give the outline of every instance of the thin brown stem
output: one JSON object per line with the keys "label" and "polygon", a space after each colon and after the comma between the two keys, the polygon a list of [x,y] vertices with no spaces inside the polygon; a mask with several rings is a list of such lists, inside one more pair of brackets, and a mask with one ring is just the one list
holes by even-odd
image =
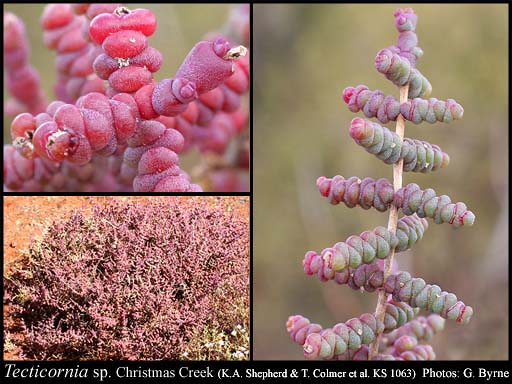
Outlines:
{"label": "thin brown stem", "polygon": [[[378,294],[378,300],[375,315],[378,320],[383,321],[385,314],[387,299],[387,295],[385,291],[381,289]],[[403,158],[398,163],[393,165],[393,183],[395,192],[402,187],[403,165]],[[390,211],[388,222],[388,230],[394,234],[396,233],[398,218],[398,208],[392,205]],[[384,281],[391,275],[395,249],[393,248],[385,262],[384,273]],[[402,115],[399,113],[396,123],[396,132],[403,140],[404,136],[405,126],[405,121]],[[370,360],[379,353],[378,351],[381,334],[378,334],[375,340],[370,346],[368,359]],[[400,87],[400,103],[405,103],[408,99],[408,95],[409,83],[404,86]]]}

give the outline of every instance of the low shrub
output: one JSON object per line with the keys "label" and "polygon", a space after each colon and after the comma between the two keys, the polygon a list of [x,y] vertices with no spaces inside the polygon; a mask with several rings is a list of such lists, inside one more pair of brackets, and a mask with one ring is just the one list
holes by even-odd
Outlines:
{"label": "low shrub", "polygon": [[[249,224],[220,206],[213,208],[197,199],[191,204],[170,198],[142,204],[112,200],[110,204],[94,206],[90,215],[76,210],[68,220],[53,223],[40,240],[34,241],[15,267],[11,269],[4,281],[4,302],[9,305],[9,313],[21,327],[23,335],[22,347],[24,356],[31,359],[141,359],[180,359],[195,335],[202,334],[203,329],[228,318],[235,324],[220,324],[221,328],[232,329],[238,323],[220,311],[217,305],[220,297],[227,303],[237,297],[249,297]],[[239,323],[247,323],[245,319],[237,319]]]}

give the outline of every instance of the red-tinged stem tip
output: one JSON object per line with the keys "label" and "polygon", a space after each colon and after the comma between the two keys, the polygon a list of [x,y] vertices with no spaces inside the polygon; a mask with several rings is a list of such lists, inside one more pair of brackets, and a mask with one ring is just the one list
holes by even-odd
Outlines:
{"label": "red-tinged stem tip", "polygon": [[354,88],[352,87],[348,87],[343,90],[342,97],[345,103],[348,104],[353,94],[354,90]]}
{"label": "red-tinged stem tip", "polygon": [[350,131],[350,135],[353,139],[358,140],[360,140],[368,136],[366,121],[360,118],[354,118],[351,123]]}
{"label": "red-tinged stem tip", "polygon": [[322,176],[318,178],[316,183],[320,193],[321,193],[322,196],[326,197],[329,195],[330,189],[330,183],[329,183],[327,178],[323,176]]}

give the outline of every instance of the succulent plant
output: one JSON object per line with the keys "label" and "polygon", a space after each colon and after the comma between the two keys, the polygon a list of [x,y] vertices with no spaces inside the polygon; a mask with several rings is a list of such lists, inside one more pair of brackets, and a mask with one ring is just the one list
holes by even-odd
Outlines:
{"label": "succulent plant", "polygon": [[[416,61],[423,55],[415,30],[418,18],[411,7],[395,11],[395,25],[399,33],[397,44],[380,50],[375,59],[375,69],[400,88],[399,100],[380,91],[372,91],[364,85],[344,88],[342,98],[352,112],[362,112],[368,118],[377,118],[381,123],[396,122],[395,131],[363,118],[353,118],[348,134],[356,143],[385,163],[393,165],[394,180],[336,176],[332,178],[318,177],[317,190],[333,204],[343,203],[350,208],[375,209],[380,212],[390,211],[387,228],[380,227],[354,235],[318,253],[309,250],[303,259],[304,273],[316,276],[322,281],[333,281],[340,285],[347,285],[352,289],[379,293],[375,313],[368,313],[326,329],[300,315],[290,316],[286,327],[293,341],[302,346],[306,359],[347,360],[431,360],[435,358],[433,348],[427,344],[433,336],[444,328],[444,318],[460,324],[469,323],[474,310],[462,302],[452,293],[445,292],[438,286],[413,277],[409,273],[394,270],[394,254],[410,248],[422,239],[428,226],[427,217],[438,223],[449,223],[455,228],[474,225],[475,216],[462,201],[454,203],[447,195],[438,195],[432,188],[422,189],[415,183],[402,186],[403,172],[418,172],[425,173],[442,169],[449,164],[450,158],[439,146],[428,142],[404,137],[404,125],[406,120],[416,124],[442,122],[449,123],[462,117],[463,109],[453,98],[445,101],[429,98],[432,88],[427,78],[416,69]],[[416,316],[421,308],[432,313],[428,318]],[[398,219],[399,210],[405,215]]]}
{"label": "succulent plant", "polygon": [[[5,105],[5,112],[15,117],[11,125],[12,145],[4,146],[4,189],[11,191],[82,191],[199,192],[205,188],[219,191],[248,189],[243,173],[248,171],[249,163],[238,160],[246,156],[249,147],[248,130],[248,109],[243,100],[250,88],[250,78],[248,49],[233,42],[240,39],[247,45],[249,38],[249,3],[234,6],[224,34],[211,33],[193,47],[174,76],[157,82],[153,77],[163,64],[163,54],[150,45],[149,39],[157,30],[157,16],[147,8],[129,9],[119,4],[81,4],[50,4],[45,7],[41,20],[44,44],[49,49],[56,51],[57,80],[53,90],[58,100],[49,104],[40,86],[39,74],[28,62],[29,45],[22,20],[12,13],[4,11],[4,63],[7,75],[7,87],[13,98]],[[180,165],[179,156],[194,147],[200,151],[201,158],[190,176]],[[231,173],[230,177],[218,177],[220,171]],[[191,182],[194,175],[204,186]]]}
{"label": "succulent plant", "polygon": [[249,303],[249,226],[247,220],[240,217],[222,202],[199,198],[167,197],[143,203],[113,199],[103,204],[93,204],[91,211],[75,210],[68,219],[54,221],[46,230],[41,239],[34,240],[7,273],[4,286],[4,304],[9,305],[10,324],[5,330],[22,334],[18,344],[26,358],[42,360],[143,360],[180,359],[198,335],[218,327],[222,330],[231,329],[243,321],[234,302]]}

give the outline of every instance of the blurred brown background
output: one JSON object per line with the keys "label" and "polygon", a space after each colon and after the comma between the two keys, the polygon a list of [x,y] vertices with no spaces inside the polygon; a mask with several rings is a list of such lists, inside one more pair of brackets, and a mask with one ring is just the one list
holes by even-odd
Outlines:
{"label": "blurred brown background", "polygon": [[[380,49],[396,43],[397,36],[393,14],[398,5],[255,5],[254,10],[254,137],[255,141],[254,172],[254,359],[302,359],[302,349],[291,342],[284,325],[289,315],[301,314],[326,327],[373,310],[378,295],[358,292],[304,275],[302,268],[303,255],[309,250],[319,251],[362,231],[386,224],[388,214],[330,205],[317,191],[315,181],[319,175],[367,176],[392,178],[392,169],[356,145],[347,133],[353,116],[340,96],[345,86],[362,84],[398,97],[398,89],[374,69],[373,60]],[[433,87],[432,97],[456,99],[465,109],[464,119],[451,124],[421,125],[406,124],[406,135],[440,145],[451,157],[449,168],[428,175],[405,173],[404,183],[416,182],[423,188],[431,187],[457,201],[463,201],[478,216],[474,226],[455,231],[448,225],[431,224],[422,242],[406,253],[397,255],[400,268],[454,293],[476,311],[472,320],[466,327],[447,320],[445,332],[436,337],[433,345],[439,360],[466,359],[506,359],[508,355],[509,324],[508,313],[508,93],[508,10],[506,5],[418,5],[413,6],[419,17],[417,32],[424,55],[418,62],[418,68],[430,81]]]}
{"label": "blurred brown background", "polygon": [[[228,19],[231,6],[227,4],[201,4],[197,5],[175,4],[159,4],[135,3],[129,5],[130,9],[143,8],[149,9],[156,15],[158,26],[154,35],[150,37],[149,44],[159,50],[163,55],[163,64],[160,70],[154,76],[156,80],[172,77],[191,48],[209,32],[220,30]],[[53,86],[56,78],[55,65],[55,52],[48,49],[43,45],[43,32],[40,25],[40,20],[45,4],[5,4],[3,10],[13,12],[24,21],[31,48],[30,63],[39,70],[42,84],[50,100],[54,100]],[[196,164],[198,157],[196,151],[192,151],[179,159],[184,169],[190,169],[191,164]],[[9,130],[12,119],[4,116],[4,143],[12,143]],[[4,85],[4,100],[7,95]]]}

